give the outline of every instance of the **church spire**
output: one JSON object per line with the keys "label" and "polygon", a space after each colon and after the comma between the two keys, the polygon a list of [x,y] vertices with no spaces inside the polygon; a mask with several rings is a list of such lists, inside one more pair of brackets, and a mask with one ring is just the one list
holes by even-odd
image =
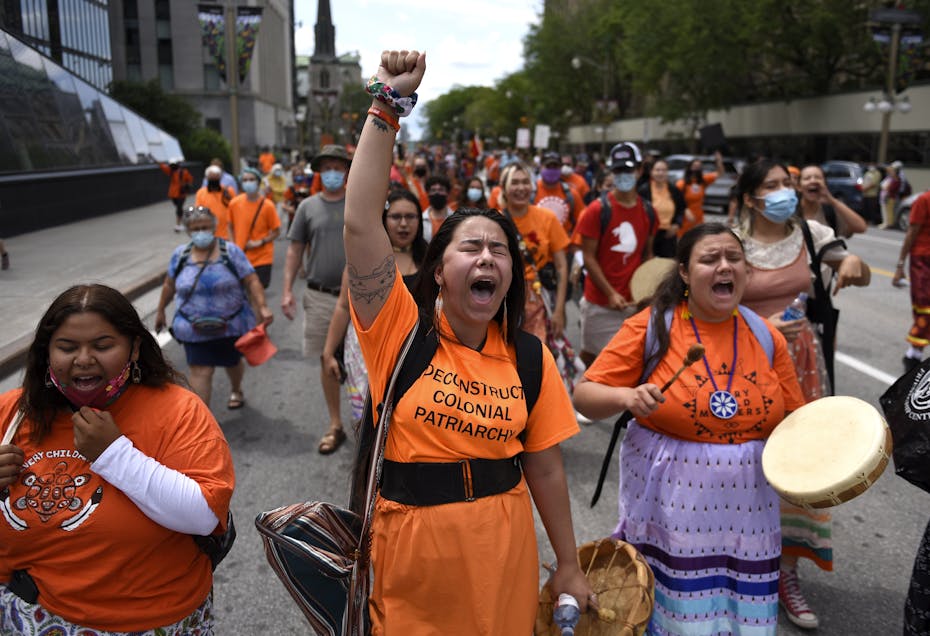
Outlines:
{"label": "church spire", "polygon": [[315,39],[314,59],[335,59],[335,29],[332,20],[329,0],[319,0],[317,22],[314,27]]}

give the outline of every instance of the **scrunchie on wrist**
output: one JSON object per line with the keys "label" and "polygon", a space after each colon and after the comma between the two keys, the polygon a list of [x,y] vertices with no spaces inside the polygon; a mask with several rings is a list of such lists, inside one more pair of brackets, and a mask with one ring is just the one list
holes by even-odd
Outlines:
{"label": "scrunchie on wrist", "polygon": [[365,88],[366,92],[374,98],[388,106],[400,117],[408,116],[417,102],[418,96],[416,92],[407,97],[401,96],[399,92],[389,86],[374,75],[368,81]]}

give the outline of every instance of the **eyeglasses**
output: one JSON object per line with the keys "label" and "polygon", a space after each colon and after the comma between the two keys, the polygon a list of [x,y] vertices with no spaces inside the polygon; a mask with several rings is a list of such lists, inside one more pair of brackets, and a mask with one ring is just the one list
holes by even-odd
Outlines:
{"label": "eyeglasses", "polygon": [[386,218],[394,222],[398,222],[405,221],[409,223],[415,222],[419,217],[415,214],[401,214],[393,213],[391,214],[387,214]]}

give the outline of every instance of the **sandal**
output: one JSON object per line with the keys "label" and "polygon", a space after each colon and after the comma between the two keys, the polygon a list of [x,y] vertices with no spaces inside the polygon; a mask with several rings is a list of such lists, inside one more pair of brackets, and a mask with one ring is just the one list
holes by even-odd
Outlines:
{"label": "sandal", "polygon": [[244,406],[245,402],[243,393],[240,391],[232,391],[227,404],[227,408],[231,410],[242,408]]}
{"label": "sandal", "polygon": [[320,454],[327,455],[336,451],[346,439],[346,434],[342,428],[329,430],[321,439],[318,447],[318,451]]}

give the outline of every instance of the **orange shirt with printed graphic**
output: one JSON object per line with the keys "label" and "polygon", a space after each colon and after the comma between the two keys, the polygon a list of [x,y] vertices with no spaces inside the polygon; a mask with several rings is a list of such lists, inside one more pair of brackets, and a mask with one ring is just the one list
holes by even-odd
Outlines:
{"label": "orange shirt with printed graphic", "polygon": [[[565,250],[570,244],[568,236],[556,217],[550,210],[533,205],[529,205],[525,214],[521,216],[511,216],[527,248],[532,255],[537,270],[552,261],[552,255],[558,251]],[[531,283],[537,279],[532,266],[526,265],[525,274],[527,282]]]}
{"label": "orange shirt with printed graphic", "polygon": [[[538,178],[536,185],[536,196],[533,203],[537,206],[550,210],[556,215],[566,233],[570,234],[574,228],[578,219],[585,208],[583,197],[572,185],[560,181],[551,185]],[[566,186],[569,192],[565,191]]]}
{"label": "orange shirt with printed graphic", "polygon": [[[435,633],[486,634],[531,634],[538,603],[538,559],[532,510],[525,479],[511,491],[471,501],[426,507],[408,506],[378,497],[373,529],[374,582],[369,603],[373,634],[420,634],[425,624]],[[445,318],[441,318],[439,347],[430,365],[398,402],[390,427],[384,458],[400,462],[453,462],[465,458],[501,459],[548,449],[578,432],[571,404],[548,348],[544,347],[540,397],[528,419],[513,347],[505,344],[496,323],[490,323],[486,342],[480,352],[457,343]],[[416,323],[418,308],[398,275],[392,290],[379,315],[368,330],[361,329],[353,309],[353,318],[367,367],[373,395],[382,396],[404,340]]]}
{"label": "orange shirt with printed graphic", "polygon": [[[636,421],[652,430],[678,439],[709,443],[739,443],[766,438],[787,413],[805,404],[784,336],[766,321],[774,342],[774,358],[771,366],[764,349],[743,318],[737,315],[737,349],[730,391],[737,401],[738,410],[731,419],[719,419],[710,412],[709,400],[716,387],[724,391],[727,387],[734,358],[734,318],[715,323],[694,319],[714,381],[710,381],[704,361],[699,361],[687,368],[665,393],[665,401],[648,417]],[[615,387],[635,387],[641,384],[647,323],[652,310],[648,308],[628,319],[584,374],[587,380]],[[673,310],[669,350],[646,381],[661,387],[680,367],[690,346],[698,341],[691,322],[683,316],[687,305],[683,303]]]}
{"label": "orange shirt with printed graphic", "polygon": [[[31,421],[24,420],[12,443],[24,450],[25,464],[18,483],[10,486],[0,523],[0,581],[8,582],[13,570],[28,569],[39,590],[39,605],[71,622],[101,630],[127,632],[151,629],[181,620],[193,612],[205,600],[213,585],[210,559],[196,546],[191,536],[168,529],[149,519],[122,491],[93,472],[90,464],[75,448],[71,412],[66,408],[57,413],[50,432],[38,445],[29,440]],[[108,409],[120,430],[142,453],[196,481],[213,513],[224,527],[235,480],[230,450],[218,423],[197,395],[171,383],[161,389],[132,384]],[[14,412],[21,390],[14,390],[0,396],[0,419],[4,432]],[[52,480],[69,486],[49,495],[38,491],[37,484]]]}

